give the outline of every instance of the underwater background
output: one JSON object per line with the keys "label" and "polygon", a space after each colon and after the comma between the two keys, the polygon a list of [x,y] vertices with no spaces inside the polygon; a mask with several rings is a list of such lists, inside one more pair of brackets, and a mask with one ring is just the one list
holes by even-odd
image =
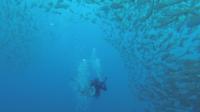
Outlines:
{"label": "underwater background", "polygon": [[[0,5],[0,112],[200,112],[200,0],[98,0],[1,0]],[[93,96],[94,88],[91,88],[90,81],[97,77],[101,80],[106,79],[105,83],[107,88],[106,92],[102,90],[100,96],[97,98]]]}

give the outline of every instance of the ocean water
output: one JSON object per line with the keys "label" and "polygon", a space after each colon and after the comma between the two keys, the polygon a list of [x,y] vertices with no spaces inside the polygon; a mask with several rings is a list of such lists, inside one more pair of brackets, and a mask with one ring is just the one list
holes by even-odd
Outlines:
{"label": "ocean water", "polygon": [[[105,1],[103,0],[2,0],[0,4],[0,107],[0,112],[200,112],[200,45],[200,21],[199,2],[194,0],[189,1],[179,0],[172,1],[168,0],[163,1],[149,0],[126,0],[128,1],[118,0]],[[105,83],[108,90],[102,91],[98,99],[94,95],[94,89],[90,84],[95,77],[102,81],[106,77]]]}

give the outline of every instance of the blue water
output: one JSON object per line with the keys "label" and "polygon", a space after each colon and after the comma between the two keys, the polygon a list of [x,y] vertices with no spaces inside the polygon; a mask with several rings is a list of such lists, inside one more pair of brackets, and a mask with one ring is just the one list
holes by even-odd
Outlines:
{"label": "blue water", "polygon": [[[77,104],[80,102],[76,100],[76,94],[70,86],[71,78],[77,74],[77,69],[81,60],[84,58],[88,58],[91,56],[92,48],[96,48],[98,56],[101,60],[103,74],[108,77],[107,85],[108,87],[108,91],[104,92],[100,98],[96,99],[94,97],[89,105],[88,112],[106,112],[113,111],[124,112],[126,108],[128,112],[133,108],[132,103],[134,100],[128,88],[128,75],[126,68],[124,68],[121,58],[115,49],[101,38],[105,35],[98,26],[87,22],[83,23],[81,20],[67,21],[61,17],[56,17],[47,14],[37,18],[40,29],[35,33],[37,41],[30,48],[34,53],[30,56],[31,58],[27,60],[22,58],[21,62],[29,61],[26,65],[18,68],[12,63],[18,63],[14,61],[10,64],[6,63],[0,65],[7,70],[0,72],[1,76],[0,77],[0,111],[3,112],[75,112]],[[55,26],[49,26],[50,22]],[[24,55],[30,51],[25,51]],[[1,52],[2,55],[7,53]],[[18,60],[16,56],[16,61]]]}
{"label": "blue water", "polygon": [[[0,4],[0,112],[199,112],[200,103],[199,86],[200,49],[199,32],[200,24],[198,11],[191,11],[193,15],[176,19],[178,22],[167,23],[167,18],[162,18],[166,11],[159,13],[152,14],[153,17],[147,17],[146,21],[143,22],[136,20],[147,13],[144,12],[149,9],[149,5],[143,6],[149,3],[149,0],[140,1],[118,2],[112,1],[108,6],[106,1],[102,1],[89,0],[84,2],[76,0],[69,1],[65,0],[50,0],[46,1],[38,0],[24,0],[20,1],[16,0],[3,0]],[[92,79],[97,78],[107,78],[106,83],[107,91],[102,91],[101,95],[97,98],[92,95],[91,88],[86,88]],[[159,4],[158,8],[169,7],[165,4]],[[70,3],[70,8],[65,6],[65,2]],[[83,90],[89,92],[85,95],[81,94]],[[192,7],[194,2],[188,2]],[[89,4],[89,8],[85,6],[85,4]],[[94,5],[94,7],[90,9],[90,5]],[[133,14],[131,9],[135,9]],[[136,18],[131,19],[132,15]],[[124,19],[119,17],[123,15]],[[186,2],[181,5],[185,6]],[[142,14],[141,9],[144,9]],[[120,9],[127,9],[121,11]],[[186,19],[185,21],[180,21]]]}

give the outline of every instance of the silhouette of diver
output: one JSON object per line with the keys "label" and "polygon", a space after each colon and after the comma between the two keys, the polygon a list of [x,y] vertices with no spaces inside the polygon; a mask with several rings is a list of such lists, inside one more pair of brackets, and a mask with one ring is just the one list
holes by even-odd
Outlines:
{"label": "silhouette of diver", "polygon": [[105,79],[101,81],[99,78],[96,78],[92,80],[91,79],[90,86],[94,88],[94,95],[93,96],[95,97],[99,97],[101,95],[101,91],[106,91],[107,89],[105,81],[106,83],[106,77]]}

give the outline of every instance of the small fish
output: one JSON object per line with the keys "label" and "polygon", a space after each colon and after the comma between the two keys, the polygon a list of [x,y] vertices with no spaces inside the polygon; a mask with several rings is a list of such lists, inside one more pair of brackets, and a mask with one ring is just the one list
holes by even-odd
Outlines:
{"label": "small fish", "polygon": [[68,9],[69,7],[69,5],[65,3],[64,4],[64,0],[58,0],[55,6],[53,7],[56,9]]}
{"label": "small fish", "polygon": [[125,7],[120,3],[112,3],[110,7],[113,9],[121,9]]}
{"label": "small fish", "polygon": [[66,4],[56,4],[54,8],[57,9],[68,9],[70,7]]}
{"label": "small fish", "polygon": [[191,28],[195,27],[200,25],[200,15],[195,15],[191,16],[187,22],[187,26]]}

